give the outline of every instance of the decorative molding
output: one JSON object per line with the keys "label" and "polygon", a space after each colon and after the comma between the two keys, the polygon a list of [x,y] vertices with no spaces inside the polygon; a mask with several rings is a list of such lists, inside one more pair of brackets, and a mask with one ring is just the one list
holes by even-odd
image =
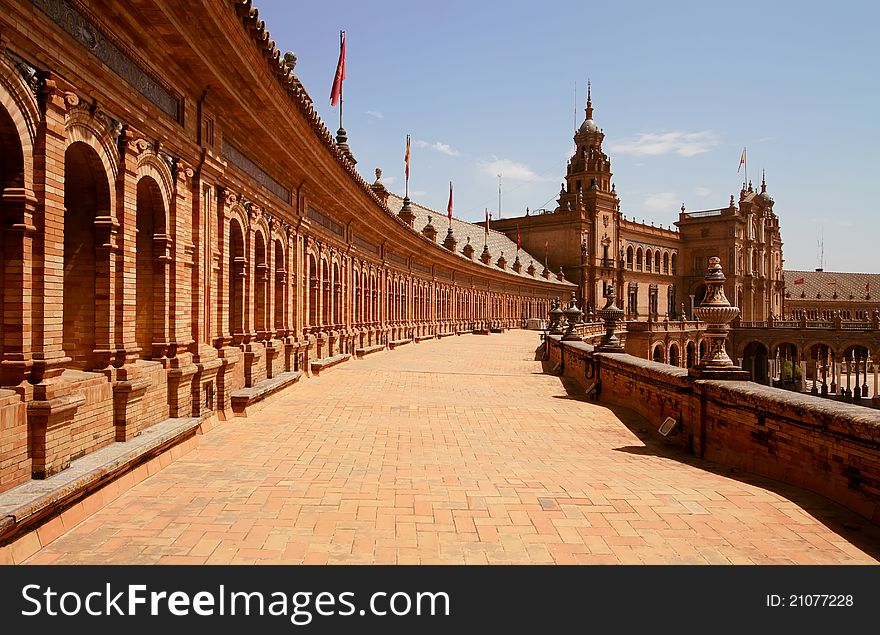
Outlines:
{"label": "decorative molding", "polygon": [[378,254],[379,252],[379,246],[368,241],[364,239],[357,235],[352,235],[352,241],[354,244],[371,253]]}
{"label": "decorative molding", "polygon": [[281,184],[234,146],[224,138],[222,142],[222,153],[225,158],[236,167],[252,178],[265,188],[287,204],[291,204],[291,190]]}
{"label": "decorative molding", "polygon": [[340,224],[334,221],[330,218],[317,210],[317,209],[309,205],[308,212],[308,217],[332,232],[340,236],[344,236],[345,232],[345,228]]}
{"label": "decorative molding", "polygon": [[42,11],[56,24],[153,104],[178,123],[182,123],[182,101],[152,77],[127,55],[122,51],[76,9],[65,0],[32,0],[32,4]]}

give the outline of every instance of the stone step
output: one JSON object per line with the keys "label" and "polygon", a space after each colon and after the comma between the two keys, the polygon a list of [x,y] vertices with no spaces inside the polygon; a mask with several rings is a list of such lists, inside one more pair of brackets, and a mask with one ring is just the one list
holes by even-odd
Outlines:
{"label": "stone step", "polygon": [[355,349],[356,358],[361,359],[365,356],[372,353],[384,350],[385,346],[381,344],[370,346]]}
{"label": "stone step", "polygon": [[352,358],[350,354],[339,354],[334,356],[322,359],[312,361],[310,364],[311,371],[313,375],[317,376],[324,370]]}
{"label": "stone step", "polygon": [[269,396],[298,381],[303,374],[299,370],[281,373],[275,377],[263,380],[251,387],[238,389],[230,394],[233,413],[237,416],[247,416],[247,408],[265,399]]}

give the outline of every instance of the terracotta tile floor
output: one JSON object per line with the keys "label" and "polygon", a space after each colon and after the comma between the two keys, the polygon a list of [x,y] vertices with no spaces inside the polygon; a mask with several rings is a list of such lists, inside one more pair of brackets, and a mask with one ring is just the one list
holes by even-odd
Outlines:
{"label": "terracotta tile floor", "polygon": [[104,507],[30,558],[30,563],[872,563],[880,552],[877,529],[822,497],[675,454],[661,444],[639,439],[650,425],[633,415],[567,396],[559,378],[542,374],[534,355],[538,334],[515,331],[488,336],[464,336],[409,345],[338,366],[324,376],[303,381],[251,417],[223,423],[199,440],[199,446]]}

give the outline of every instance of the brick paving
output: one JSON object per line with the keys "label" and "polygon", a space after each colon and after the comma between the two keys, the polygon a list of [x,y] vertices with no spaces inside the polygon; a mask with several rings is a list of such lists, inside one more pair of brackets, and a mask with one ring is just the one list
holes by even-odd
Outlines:
{"label": "brick paving", "polygon": [[318,378],[305,379],[249,418],[224,422],[199,440],[199,446],[133,487],[37,552],[27,563],[699,563],[875,563],[880,550],[877,528],[826,499],[782,484],[742,474],[680,454],[646,434],[652,425],[635,415],[568,395],[559,378],[543,374],[533,352],[539,337],[533,332],[514,331],[490,336],[464,336],[410,345],[340,365]]}

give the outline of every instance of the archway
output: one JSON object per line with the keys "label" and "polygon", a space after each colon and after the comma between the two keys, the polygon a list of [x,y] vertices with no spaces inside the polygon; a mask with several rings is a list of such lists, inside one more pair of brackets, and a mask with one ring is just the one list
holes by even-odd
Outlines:
{"label": "archway", "polygon": [[318,325],[319,315],[319,288],[320,282],[318,277],[318,273],[316,259],[314,255],[310,253],[309,258],[309,326],[314,327]]}
{"label": "archway", "polygon": [[229,302],[229,336],[234,337],[244,335],[244,309],[245,305],[244,290],[244,280],[246,273],[246,262],[244,245],[243,230],[237,219],[231,219],[230,224],[229,257],[229,278],[228,282]]}
{"label": "archway", "polygon": [[652,356],[653,361],[663,363],[665,363],[665,353],[664,348],[662,344],[656,344],[653,349]]}
{"label": "archway", "polygon": [[750,372],[752,381],[762,384],[769,385],[768,362],[768,354],[767,347],[761,342],[754,341],[747,344],[743,352],[743,369]]}
{"label": "archway", "polygon": [[254,324],[252,330],[258,332],[260,340],[265,337],[267,326],[266,296],[267,288],[267,268],[266,257],[267,253],[265,240],[261,231],[256,231],[254,235],[254,273],[255,277],[254,284]]}
{"label": "archway", "polygon": [[327,260],[322,257],[321,268],[323,283],[323,297],[322,326],[329,326],[332,324],[331,319],[331,282],[329,266]]}
{"label": "archway", "polygon": [[686,367],[689,368],[695,366],[696,362],[696,347],[693,341],[687,343],[686,348]]}
{"label": "archway", "polygon": [[274,259],[275,274],[274,287],[274,328],[279,335],[284,329],[285,325],[285,311],[287,302],[285,290],[286,288],[286,275],[287,273],[285,265],[284,248],[281,240],[275,240]]}
{"label": "archway", "polygon": [[795,390],[800,390],[801,383],[800,352],[798,346],[790,342],[785,342],[774,345],[771,351],[771,358],[773,366],[773,385],[779,387]]}
{"label": "archway", "polygon": [[158,184],[151,176],[139,179],[137,186],[136,221],[137,233],[136,246],[136,344],[141,350],[140,356],[145,359],[153,357],[153,342],[157,343],[164,338],[163,327],[166,313],[163,300],[164,296],[164,270],[157,258],[154,237],[164,234],[165,216],[164,204]]}
{"label": "archway", "polygon": [[[6,219],[6,201],[5,192],[6,188],[21,188],[24,183],[24,155],[18,131],[12,118],[4,108],[0,107],[0,218]],[[6,252],[5,243],[8,238],[5,221],[2,225],[0,239],[0,326],[4,327],[5,333],[5,320],[6,258],[13,255]],[[5,338],[0,335],[0,358],[5,350],[4,343]]]}
{"label": "archway", "polygon": [[821,342],[813,344],[806,349],[807,359],[807,378],[813,381],[809,390],[814,394],[820,394],[824,396],[830,393],[842,392],[836,378],[841,374],[842,369],[833,348]]}
{"label": "archway", "polygon": [[101,160],[94,148],[83,142],[75,142],[68,147],[65,153],[64,201],[65,205],[64,228],[63,338],[63,347],[66,355],[70,357],[75,368],[88,369],[92,361],[96,338],[96,281],[95,221],[98,214],[109,214],[111,202],[108,180]]}
{"label": "archway", "polygon": [[679,345],[676,343],[671,343],[669,349],[669,364],[673,366],[680,366]]}

